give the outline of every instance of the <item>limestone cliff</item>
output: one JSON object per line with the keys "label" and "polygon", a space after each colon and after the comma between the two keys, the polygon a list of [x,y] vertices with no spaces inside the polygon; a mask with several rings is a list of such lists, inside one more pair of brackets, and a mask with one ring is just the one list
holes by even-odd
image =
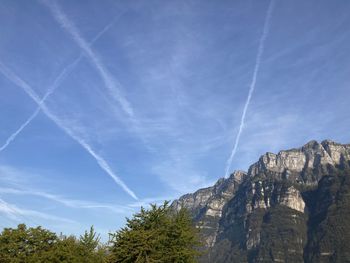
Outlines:
{"label": "limestone cliff", "polygon": [[181,197],[177,200],[173,202],[172,206],[177,210],[183,207],[187,208],[192,214],[196,222],[198,227],[202,229],[203,239],[208,247],[212,246],[215,242],[219,224],[219,220],[222,215],[222,210],[224,206],[233,196],[238,186],[246,176],[246,173],[241,171],[235,171],[228,179],[221,178],[214,186],[199,190],[192,194],[188,194]]}
{"label": "limestone cliff", "polygon": [[[257,162],[250,166],[248,172],[236,171],[228,179],[220,179],[215,185],[181,197],[172,204],[175,210],[184,207],[189,209],[197,226],[202,232],[202,238],[209,253],[201,258],[201,262],[302,262],[307,259],[311,262],[320,262],[325,258],[334,257],[335,248],[328,246],[322,251],[315,252],[311,248],[317,247],[319,243],[309,241],[318,235],[319,229],[309,225],[320,212],[327,213],[327,209],[335,203],[336,198],[329,198],[327,204],[319,204],[315,197],[315,193],[324,192],[320,188],[320,184],[326,176],[334,176],[349,170],[350,156],[350,145],[336,143],[332,141],[327,140],[320,143],[312,141],[297,149],[281,151],[277,154],[269,153],[264,154]],[[315,212],[314,206],[321,208]],[[338,252],[338,256],[344,254]]]}
{"label": "limestone cliff", "polygon": [[311,141],[302,147],[301,148],[281,151],[277,154],[267,153],[260,157],[259,161],[249,167],[249,175],[253,177],[259,174],[262,174],[267,172],[272,173],[279,179],[287,179],[290,181],[311,184],[316,184],[322,176],[322,172],[327,172],[329,167],[333,167],[342,164],[350,159],[350,144],[345,145],[339,144],[329,140],[325,140],[321,144],[316,141]]}

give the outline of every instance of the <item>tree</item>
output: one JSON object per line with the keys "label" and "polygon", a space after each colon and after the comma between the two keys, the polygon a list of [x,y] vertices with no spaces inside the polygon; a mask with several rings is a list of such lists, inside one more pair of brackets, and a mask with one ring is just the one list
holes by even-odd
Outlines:
{"label": "tree", "polygon": [[127,263],[160,262],[165,263],[184,262],[188,263],[195,262],[198,255],[199,238],[197,229],[193,226],[189,214],[183,209],[176,213],[168,206],[169,202],[164,202],[164,204],[159,206],[152,204],[149,210],[142,208],[140,212],[134,215],[132,219],[127,219],[127,223],[125,227],[111,236],[112,240],[111,255],[111,262],[118,263]]}
{"label": "tree", "polygon": [[80,242],[83,247],[86,248],[87,251],[94,251],[98,246],[100,241],[100,237],[95,231],[93,226],[91,226],[89,232],[87,231],[84,232],[84,235],[81,235],[80,238]]}
{"label": "tree", "polygon": [[25,224],[21,224],[15,229],[9,228],[5,228],[0,235],[0,262],[6,263],[29,262],[38,262],[36,259],[41,256],[52,248],[57,242],[57,236],[53,233],[40,227],[32,228],[27,228]]}
{"label": "tree", "polygon": [[83,257],[87,260],[89,259],[90,261],[85,261],[88,262],[97,263],[102,262],[100,263],[106,262],[107,248],[105,245],[101,244],[100,239],[101,241],[100,235],[96,233],[93,226],[91,226],[89,231],[85,231],[83,235],[80,236],[79,242],[82,248],[83,252]]}
{"label": "tree", "polygon": [[53,233],[40,227],[34,228],[28,228],[23,224],[19,224],[17,229],[5,228],[0,235],[0,262],[3,263],[107,263],[106,249],[99,244],[99,235],[97,235],[92,226],[89,232],[85,231],[84,235],[78,239],[73,236],[66,236],[62,235],[59,237]]}

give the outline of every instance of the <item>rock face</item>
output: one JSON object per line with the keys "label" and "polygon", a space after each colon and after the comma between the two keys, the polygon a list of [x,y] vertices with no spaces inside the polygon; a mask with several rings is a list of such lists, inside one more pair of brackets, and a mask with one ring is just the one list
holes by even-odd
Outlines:
{"label": "rock face", "polygon": [[241,171],[236,171],[227,179],[220,179],[214,186],[199,190],[193,194],[188,194],[181,197],[177,200],[173,202],[172,206],[177,210],[183,207],[187,208],[193,216],[196,222],[198,227],[202,229],[203,240],[208,247],[213,246],[216,240],[217,233],[219,226],[219,220],[222,216],[222,211],[224,206],[233,196],[239,184],[242,182],[246,175],[246,173]]}
{"label": "rock face", "polygon": [[[350,263],[350,231],[347,227],[350,217],[350,145],[339,144],[328,140],[320,143],[312,141],[300,148],[282,151],[277,154],[269,153],[264,154],[257,162],[251,165],[247,173],[240,171],[234,172],[228,179],[220,179],[215,185],[181,197],[172,204],[174,209],[185,207],[190,211],[197,227],[201,229],[201,234],[207,251],[199,262],[342,262],[346,258]],[[326,242],[325,235],[333,242]]]}
{"label": "rock face", "polygon": [[333,167],[342,164],[350,159],[350,145],[342,145],[329,140],[325,140],[321,144],[316,141],[311,141],[302,147],[297,149],[293,149],[285,151],[280,151],[278,154],[268,153],[260,157],[259,161],[251,166],[248,172],[250,176],[255,176],[266,172],[273,173],[281,179],[287,179],[294,182],[300,182],[308,184],[317,184],[323,173],[327,172],[328,167]]}

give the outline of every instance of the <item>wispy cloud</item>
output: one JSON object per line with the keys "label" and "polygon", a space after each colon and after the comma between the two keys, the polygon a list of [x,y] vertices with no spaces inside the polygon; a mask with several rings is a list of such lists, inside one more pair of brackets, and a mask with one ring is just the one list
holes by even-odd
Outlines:
{"label": "wispy cloud", "polygon": [[6,202],[1,198],[0,199],[0,211],[8,216],[11,219],[16,220],[20,219],[18,217],[18,212],[15,210],[14,210],[12,206]]}
{"label": "wispy cloud", "polygon": [[0,167],[0,184],[3,186],[7,185],[16,186],[20,185],[24,183],[24,179],[25,181],[29,180],[29,181],[33,179],[33,175],[27,172],[25,177],[22,176],[22,173],[19,172],[19,170],[11,166],[1,164]]}
{"label": "wispy cloud", "polygon": [[[83,57],[84,57],[82,52],[72,63],[71,63],[65,67],[62,71],[56,78],[53,83],[49,88],[46,93],[41,100],[41,104],[43,104],[55,91],[62,83],[64,79],[66,79],[68,75],[72,72],[79,63]],[[5,142],[0,148],[0,153],[7,148],[26,127],[34,120],[39,113],[41,108],[39,105],[36,109],[30,116],[15,132],[11,134]],[[111,22],[102,29],[93,39],[88,45],[91,46],[110,29],[113,24],[115,23],[116,19],[112,19],[114,20]]]}
{"label": "wispy cloud", "polygon": [[133,109],[130,104],[128,100],[125,98],[120,89],[121,85],[109,72],[105,67],[101,61],[98,55],[93,51],[88,43],[81,35],[79,31],[75,26],[69,19],[65,14],[60,7],[55,1],[51,1],[41,0],[51,11],[55,19],[61,26],[73,39],[81,49],[84,53],[91,61],[100,75],[103,81],[111,96],[119,103],[121,107],[128,117],[132,118],[134,114]]}
{"label": "wispy cloud", "polygon": [[79,209],[105,209],[115,213],[121,214],[125,214],[133,211],[132,206],[111,204],[94,202],[83,200],[70,199],[57,195],[41,191],[34,190],[32,189],[28,190],[18,189],[16,188],[0,187],[0,193],[4,194],[21,195],[29,195],[47,199],[61,204],[67,207]]}
{"label": "wispy cloud", "polygon": [[163,201],[170,201],[174,200],[179,197],[176,195],[172,195],[174,196],[166,196],[152,197],[141,199],[138,201],[128,204],[128,207],[140,209],[138,208],[142,207],[146,207],[150,205],[151,204],[161,204],[165,202]]}
{"label": "wispy cloud", "polygon": [[74,131],[70,128],[59,118],[53,113],[49,110],[36,93],[29,85],[18,76],[9,69],[0,61],[0,70],[5,77],[24,90],[38,105],[46,116],[50,119],[60,128],[68,135],[79,144],[95,159],[97,163],[117,184],[127,193],[132,197],[137,200],[138,199],[133,191],[115,174],[109,165],[104,159],[103,157],[96,153],[88,143],[83,139],[74,133]]}
{"label": "wispy cloud", "polygon": [[26,221],[30,221],[36,224],[38,224],[32,219],[34,218],[41,219],[58,222],[69,223],[69,224],[76,223],[75,221],[65,218],[52,215],[45,213],[39,212],[34,210],[26,209],[22,209],[14,205],[7,202],[1,198],[0,199],[0,212],[1,212],[11,219],[16,221],[19,222],[24,220]]}
{"label": "wispy cloud", "polygon": [[229,171],[232,164],[233,159],[237,151],[238,146],[245,122],[246,116],[247,111],[254,91],[256,84],[261,62],[265,44],[265,41],[268,35],[270,26],[270,22],[274,5],[274,0],[271,0],[269,4],[267,12],[264,23],[263,31],[261,36],[259,42],[258,50],[255,63],[252,79],[249,87],[249,91],[247,99],[245,103],[237,135],[234,144],[232,151],[226,163],[225,176],[226,177],[229,175]]}
{"label": "wispy cloud", "polygon": [[164,182],[176,191],[176,195],[188,193],[200,188],[206,187],[213,182],[207,180],[207,174],[199,171],[193,167],[191,161],[186,161],[185,159],[177,158],[174,156],[167,160],[159,160],[159,164],[152,166],[152,172],[157,175]]}
{"label": "wispy cloud", "polygon": [[12,134],[11,134],[5,142],[0,148],[0,153],[4,150],[9,146],[11,142],[13,142],[16,138],[31,122],[38,114],[40,111],[40,107],[38,107],[28,119]]}
{"label": "wispy cloud", "polygon": [[126,117],[119,116],[119,120],[125,123],[128,127],[143,143],[146,148],[149,152],[155,152],[155,148],[150,143],[142,128],[143,126],[143,122],[141,118],[135,114],[135,111],[131,104],[124,95],[122,90],[123,86],[122,85],[115,76],[113,76],[105,66],[100,57],[91,47],[87,42],[73,22],[67,16],[56,1],[38,0],[48,7],[57,23],[71,36],[73,40],[80,48],[85,55],[91,62],[103,81],[112,99],[119,104]]}
{"label": "wispy cloud", "polygon": [[41,173],[41,171],[35,171],[33,175],[33,171],[22,170],[8,166],[0,165],[0,181],[2,186],[0,188],[0,196],[14,195],[17,196],[30,196],[48,200],[69,208],[77,209],[98,210],[102,211],[103,210],[112,212],[116,214],[127,216],[134,212],[142,206],[145,207],[152,203],[160,204],[167,200],[173,200],[178,197],[174,195],[159,196],[144,198],[128,203],[119,204],[115,202],[103,202],[70,198],[64,195],[48,192],[46,188],[43,190],[31,185],[36,185],[38,181],[42,181],[44,177]]}

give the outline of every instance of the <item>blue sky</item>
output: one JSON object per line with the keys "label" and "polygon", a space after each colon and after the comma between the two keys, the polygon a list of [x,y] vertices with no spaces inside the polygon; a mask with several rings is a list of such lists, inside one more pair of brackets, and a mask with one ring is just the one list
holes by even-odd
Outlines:
{"label": "blue sky", "polygon": [[310,0],[270,1],[202,1],[188,0],[166,1],[25,1],[0,0],[0,227],[14,226],[23,221],[30,225],[42,225],[55,231],[78,234],[93,224],[103,235],[122,226],[125,219],[145,204],[178,197],[183,194],[212,184],[226,173],[239,169],[246,170],[261,154],[299,146],[312,139],[330,139],[344,143],[349,143],[350,114],[349,110],[350,80],[350,2],[345,0],[329,1]]}

